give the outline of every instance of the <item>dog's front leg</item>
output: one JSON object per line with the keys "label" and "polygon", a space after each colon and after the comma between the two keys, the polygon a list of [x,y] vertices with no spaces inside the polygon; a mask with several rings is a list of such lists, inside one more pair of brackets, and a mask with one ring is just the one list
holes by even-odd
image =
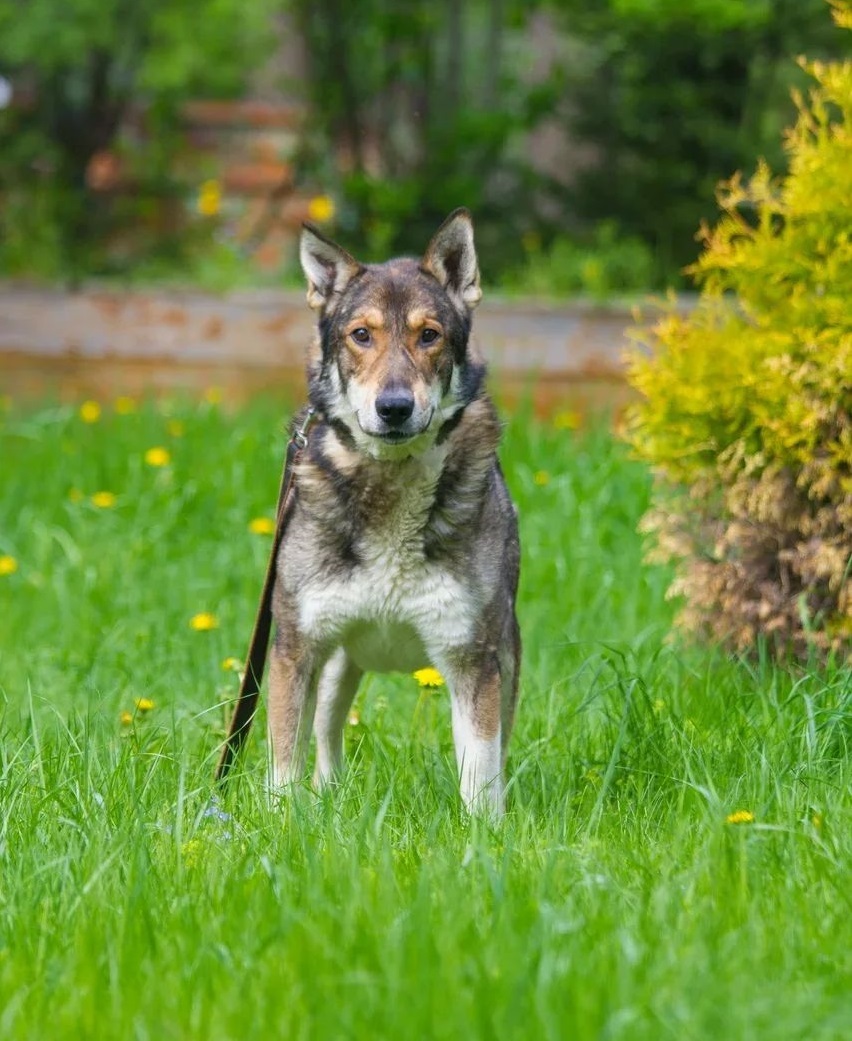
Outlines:
{"label": "dog's front leg", "polygon": [[304,775],[316,701],[316,679],[318,664],[314,651],[300,641],[288,640],[286,645],[279,632],[273,646],[270,658],[268,724],[272,753],[272,787],[279,788],[298,780]]}
{"label": "dog's front leg", "polygon": [[502,771],[501,710],[503,684],[496,655],[488,655],[485,661],[465,660],[445,663],[443,667],[451,693],[453,733],[462,800],[471,813],[484,813],[494,819],[501,817],[504,811],[504,785]]}

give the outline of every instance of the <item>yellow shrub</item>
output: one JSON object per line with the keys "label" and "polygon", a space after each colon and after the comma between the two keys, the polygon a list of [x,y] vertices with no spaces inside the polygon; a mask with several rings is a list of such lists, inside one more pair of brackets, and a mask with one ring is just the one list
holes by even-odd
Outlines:
{"label": "yellow shrub", "polygon": [[[639,339],[651,352],[636,350],[629,359],[629,379],[643,397],[628,419],[628,439],[658,475],[654,506],[643,525],[656,536],[658,556],[676,562],[677,576],[672,592],[685,597],[684,626],[737,647],[751,646],[762,633],[779,646],[804,654],[812,647],[846,656],[852,648],[852,180],[852,62],[802,63],[816,83],[808,98],[796,97],[799,117],[787,136],[790,173],[776,181],[763,165],[747,184],[737,175],[719,191],[721,218],[713,229],[701,229],[705,250],[691,270],[703,286],[696,309],[686,316],[670,306],[651,327],[639,330]],[[852,29],[851,0],[834,2],[837,24]]]}

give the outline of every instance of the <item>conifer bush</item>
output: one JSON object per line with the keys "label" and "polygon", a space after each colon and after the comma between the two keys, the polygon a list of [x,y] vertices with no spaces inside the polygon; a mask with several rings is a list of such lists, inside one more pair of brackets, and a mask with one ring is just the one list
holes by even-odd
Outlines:
{"label": "conifer bush", "polygon": [[[669,592],[685,599],[679,622],[687,629],[737,649],[753,646],[763,637],[781,651],[804,656],[815,652],[848,658],[852,649],[852,152],[852,62],[801,62],[815,82],[808,96],[794,95],[799,116],[786,136],[790,172],[776,180],[763,164],[749,182],[737,175],[719,189],[721,216],[714,228],[702,227],[703,253],[690,270],[702,287],[696,309],[685,315],[671,305],[637,336],[647,350],[635,350],[629,360],[629,380],[642,396],[627,420],[627,436],[637,454],[651,464],[656,476],[654,502],[642,525],[654,538],[653,557],[674,563],[676,577]],[[852,30],[851,0],[832,2],[837,25]]]}

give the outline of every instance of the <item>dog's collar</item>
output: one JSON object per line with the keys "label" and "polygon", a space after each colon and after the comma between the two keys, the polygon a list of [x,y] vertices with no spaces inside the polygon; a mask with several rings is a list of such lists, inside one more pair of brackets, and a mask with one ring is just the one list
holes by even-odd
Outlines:
{"label": "dog's collar", "polygon": [[319,420],[319,415],[318,410],[314,407],[309,405],[300,424],[293,430],[290,440],[297,450],[301,450],[305,448],[308,442],[308,435],[311,429]]}

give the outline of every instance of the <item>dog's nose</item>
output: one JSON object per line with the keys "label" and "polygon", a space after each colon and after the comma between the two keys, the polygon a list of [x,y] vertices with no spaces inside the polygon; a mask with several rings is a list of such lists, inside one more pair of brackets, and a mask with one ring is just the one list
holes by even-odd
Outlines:
{"label": "dog's nose", "polygon": [[400,427],[407,421],[414,411],[414,397],[411,391],[403,389],[391,389],[382,391],[376,399],[376,412],[385,423],[392,427]]}

